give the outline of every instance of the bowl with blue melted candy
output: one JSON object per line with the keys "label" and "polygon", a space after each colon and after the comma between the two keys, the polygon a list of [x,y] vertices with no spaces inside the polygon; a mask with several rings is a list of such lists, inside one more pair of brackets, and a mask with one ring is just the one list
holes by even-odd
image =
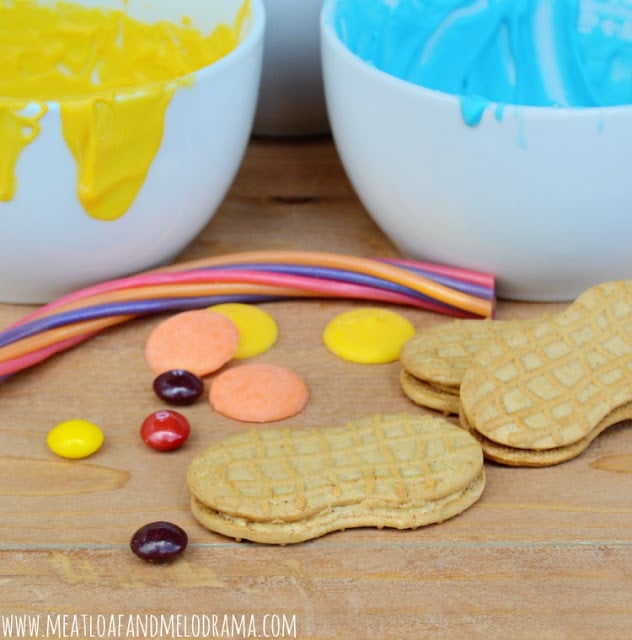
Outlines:
{"label": "bowl with blue melted candy", "polygon": [[0,302],[43,303],[82,286],[162,265],[177,256],[210,220],[224,197],[240,165],[252,129],[262,65],[265,11],[260,0],[0,0]]}
{"label": "bowl with blue melted candy", "polygon": [[600,281],[632,277],[632,37],[632,0],[325,0],[321,18],[321,48],[326,99],[332,134],[348,177],[370,215],[405,256],[448,263],[495,273],[500,297],[526,300],[565,301]]}

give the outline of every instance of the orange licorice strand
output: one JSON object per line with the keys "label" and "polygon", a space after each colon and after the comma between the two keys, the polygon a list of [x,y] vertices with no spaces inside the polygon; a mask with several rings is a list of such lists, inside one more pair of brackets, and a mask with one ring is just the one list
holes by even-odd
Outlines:
{"label": "orange licorice strand", "polygon": [[[85,305],[86,300],[78,301],[66,309],[55,309],[56,312],[111,302],[119,302],[127,300],[150,299],[157,297],[193,297],[211,295],[240,294],[253,294],[297,298],[306,298],[323,297],[319,291],[312,292],[296,289],[258,285],[243,285],[238,292],[234,284],[222,283],[219,287],[212,284],[205,286],[193,285],[199,292],[192,294],[194,288],[189,288],[188,295],[181,293],[182,284],[154,287],[147,287],[145,292],[142,288],[115,291],[88,299],[91,304]],[[135,318],[138,315],[117,315],[93,320],[77,322],[44,331],[38,334],[27,337],[0,348],[0,362],[4,362],[48,346],[57,342],[89,332],[94,333]]]}
{"label": "orange licorice strand", "polygon": [[69,324],[42,332],[15,342],[0,348],[0,362],[5,362],[62,341],[85,334],[95,334],[113,326],[124,323],[136,317],[135,315],[118,315],[105,318],[90,320]]}
{"label": "orange licorice strand", "polygon": [[167,272],[244,263],[279,263],[329,267],[362,273],[385,279],[410,288],[436,300],[483,317],[491,317],[493,310],[492,302],[451,288],[403,268],[368,258],[324,252],[313,252],[285,250],[276,250],[272,251],[256,251],[228,254],[201,259],[162,268],[156,271]]}
{"label": "orange licorice strand", "polygon": [[109,303],[166,298],[175,298],[198,297],[213,295],[257,295],[291,297],[317,297],[323,295],[318,292],[307,291],[300,289],[267,285],[243,283],[214,282],[206,283],[179,283],[154,285],[124,289],[117,289],[109,292],[75,300],[67,304],[48,310],[44,310],[39,317],[44,317],[66,311]]}

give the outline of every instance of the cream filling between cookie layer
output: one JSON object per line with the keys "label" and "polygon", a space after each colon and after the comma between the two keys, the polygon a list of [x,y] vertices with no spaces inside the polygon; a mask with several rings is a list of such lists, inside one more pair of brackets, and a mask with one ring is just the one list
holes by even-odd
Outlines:
{"label": "cream filling between cookie layer", "polygon": [[485,483],[484,468],[479,475],[465,488],[439,500],[402,506],[373,503],[369,501],[334,507],[321,511],[309,518],[291,522],[280,520],[256,521],[230,515],[214,510],[193,497],[192,502],[193,513],[204,526],[212,530],[239,540],[243,539],[274,544],[285,544],[304,541],[334,531],[362,527],[413,529],[425,525],[439,523],[457,515],[475,503],[482,494]]}

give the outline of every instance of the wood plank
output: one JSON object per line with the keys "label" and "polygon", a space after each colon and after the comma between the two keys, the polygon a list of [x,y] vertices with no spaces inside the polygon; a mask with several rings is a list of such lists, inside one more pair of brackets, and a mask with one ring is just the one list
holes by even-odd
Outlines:
{"label": "wood plank", "polygon": [[443,543],[417,543],[402,535],[396,543],[359,543],[341,535],[327,546],[314,543],[291,547],[202,543],[191,546],[186,556],[169,566],[151,566],[130,557],[127,549],[112,544],[100,549],[42,549],[0,553],[0,579],[5,587],[2,613],[25,612],[43,617],[63,613],[78,616],[121,615],[242,616],[255,617],[260,628],[265,614],[295,619],[296,637],[304,639],[347,638],[443,638],[474,637],[563,638],[629,638],[632,590],[629,577],[632,566],[628,545],[545,544]]}

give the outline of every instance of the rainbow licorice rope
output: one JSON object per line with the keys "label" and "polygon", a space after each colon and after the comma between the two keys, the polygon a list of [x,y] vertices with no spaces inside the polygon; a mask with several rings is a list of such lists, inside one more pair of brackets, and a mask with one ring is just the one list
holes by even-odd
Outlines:
{"label": "rainbow licorice rope", "polygon": [[64,296],[27,315],[0,333],[0,377],[6,377],[87,340],[106,328],[149,314],[198,308],[229,301],[252,303],[285,299],[326,298],[365,300],[409,306],[458,317],[492,317],[495,301],[493,276],[480,272],[410,260],[365,258],[324,252],[289,251],[253,251],[218,256],[180,264],[94,285]]}

